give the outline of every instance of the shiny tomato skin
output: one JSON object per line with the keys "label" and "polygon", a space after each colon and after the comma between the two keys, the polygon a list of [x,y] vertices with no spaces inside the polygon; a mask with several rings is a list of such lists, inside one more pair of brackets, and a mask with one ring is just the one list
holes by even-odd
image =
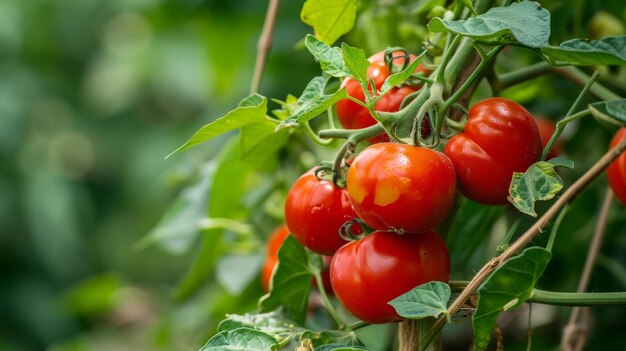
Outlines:
{"label": "shiny tomato skin", "polygon": [[369,146],[356,156],[348,172],[347,179],[347,188],[354,209],[359,217],[369,226],[378,230],[386,230],[390,229],[415,233],[430,230],[445,219],[455,200],[456,178],[452,162],[442,153],[430,149],[395,143],[380,143]]}
{"label": "shiny tomato skin", "polygon": [[463,132],[456,135],[450,139],[444,150],[445,154],[452,160],[456,171],[459,191],[468,198],[479,203],[489,205],[502,205],[507,203],[508,190],[514,172],[524,172],[530,165],[539,160],[542,152],[541,136],[532,116],[525,108],[513,101],[503,98],[496,97],[483,100],[475,104],[469,111],[468,119]]}
{"label": "shiny tomato skin", "polygon": [[[539,129],[542,143],[542,148],[546,147],[549,141],[556,130],[556,124],[552,120],[542,117],[533,117]],[[558,156],[562,153],[562,141],[559,139],[557,139],[550,150],[546,158],[548,160]]]}
{"label": "shiny tomato skin", "polygon": [[[292,186],[288,193],[285,206],[285,219],[292,235],[304,246],[317,253],[330,256],[346,242],[338,233],[343,224],[357,217],[356,212],[352,209],[347,191],[336,186],[329,180],[319,180],[315,175],[314,168],[300,177]],[[361,229],[358,224],[351,227],[354,234],[359,234]]]}
{"label": "shiny tomato skin", "polygon": [[331,283],[336,296],[353,315],[368,323],[385,323],[402,319],[388,302],[419,285],[432,281],[448,282],[450,272],[450,263],[449,254],[445,243],[435,231],[399,235],[394,232],[377,231],[362,239],[348,243],[336,252],[329,268]]}
{"label": "shiny tomato skin", "polygon": [[[349,129],[358,129],[367,127],[377,123],[366,108],[348,99],[343,99],[336,104],[337,115],[343,127]],[[420,89],[419,88],[406,86],[392,88],[384,97],[382,97],[375,106],[375,111],[386,112],[394,112],[399,110],[402,102],[406,96]],[[370,64],[367,71],[367,78],[373,78],[377,90],[380,90],[385,80],[390,74],[389,68],[385,64],[384,57],[385,51],[381,51],[373,55],[369,58]],[[357,81],[351,78],[347,78],[342,82],[341,87],[345,87],[347,94],[365,103],[365,98],[363,90]],[[370,143],[387,142],[390,138],[385,134],[369,139]],[[428,73],[420,63],[414,72],[421,72]],[[402,65],[404,58],[399,58],[394,60],[394,64]],[[410,54],[410,63],[416,59],[415,55]],[[394,52],[395,55],[401,52]],[[429,128],[425,134],[431,130]]]}
{"label": "shiny tomato skin", "polygon": [[[608,181],[614,193],[621,203],[626,207],[626,153],[622,153],[607,169]],[[609,147],[612,148],[618,144],[622,139],[626,138],[626,128],[621,128],[614,136]]]}

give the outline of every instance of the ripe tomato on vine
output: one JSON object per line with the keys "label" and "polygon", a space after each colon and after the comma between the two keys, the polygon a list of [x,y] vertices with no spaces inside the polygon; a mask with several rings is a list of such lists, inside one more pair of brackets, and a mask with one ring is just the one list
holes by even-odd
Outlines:
{"label": "ripe tomato on vine", "polygon": [[501,205],[506,204],[509,193],[509,186],[514,172],[523,172],[532,164],[540,159],[542,148],[541,136],[537,125],[534,121],[532,116],[524,107],[509,99],[495,97],[482,100],[475,104],[469,111],[468,119],[463,132],[452,137],[445,147],[445,154],[452,160],[457,176],[459,192],[473,201],[489,205]]}
{"label": "ripe tomato on vine", "polygon": [[[381,51],[368,58],[370,65],[367,70],[367,77],[374,81],[375,87],[367,86],[371,89],[379,90],[382,86],[387,77],[391,74],[394,67],[401,67],[414,61],[417,57],[412,54],[408,54],[409,61],[403,51],[395,51],[391,53],[393,60],[388,60],[389,66],[385,59],[386,51]],[[348,99],[343,99],[336,104],[337,115],[343,127],[350,129],[361,129],[376,124],[377,122],[366,107],[360,105],[355,102]],[[404,99],[409,95],[421,88],[416,86],[404,85],[405,86],[394,87],[376,103],[374,110],[380,112],[393,112],[399,110]],[[341,84],[341,88],[345,87],[348,95],[365,103],[365,96],[363,90],[358,82],[352,78],[345,78]],[[390,140],[386,134],[381,135],[368,139],[372,143],[385,142]],[[428,123],[428,119],[425,119],[422,128],[422,135],[427,135],[430,131],[430,127]],[[422,73],[427,76],[430,72],[419,64],[414,73]]]}

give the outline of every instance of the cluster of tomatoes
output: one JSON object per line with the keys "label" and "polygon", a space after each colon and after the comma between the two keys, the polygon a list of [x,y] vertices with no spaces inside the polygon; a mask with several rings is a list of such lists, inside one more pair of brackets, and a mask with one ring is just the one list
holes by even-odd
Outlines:
{"label": "cluster of tomatoes", "polygon": [[[367,323],[384,323],[402,319],[388,302],[417,286],[432,281],[448,281],[450,274],[450,260],[445,241],[433,230],[446,219],[455,201],[457,191],[474,201],[487,205],[501,205],[507,202],[508,191],[513,172],[522,172],[541,158],[542,140],[539,128],[530,113],[517,103],[503,98],[489,98],[479,102],[470,109],[464,131],[451,138],[442,152],[422,147],[390,142],[386,135],[371,139],[372,144],[360,152],[352,161],[347,172],[346,189],[320,176],[317,168],[308,171],[295,182],[288,193],[285,206],[286,227],[279,230],[280,242],[289,233],[311,251],[332,257],[330,264],[330,281],[335,295],[348,311]],[[348,99],[337,103],[338,117],[345,128],[362,128],[377,123],[365,108]],[[411,55],[385,61],[383,52],[370,57],[368,73],[378,90],[394,66],[416,58]],[[396,111],[405,97],[418,88],[407,86],[394,88],[377,103],[376,110]],[[349,243],[338,234],[343,225],[356,220],[375,231]],[[279,247],[271,238],[267,261],[263,271],[264,284],[267,290]],[[348,77],[342,84],[351,96],[364,101],[363,92],[359,84]],[[361,235],[365,228],[355,223],[349,229],[352,234]],[[419,66],[418,71],[428,73]]]}

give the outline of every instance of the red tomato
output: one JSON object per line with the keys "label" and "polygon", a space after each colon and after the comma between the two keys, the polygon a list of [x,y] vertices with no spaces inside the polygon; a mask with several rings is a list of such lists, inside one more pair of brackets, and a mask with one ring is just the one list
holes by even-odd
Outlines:
{"label": "red tomato", "polygon": [[347,179],[347,189],[354,208],[359,217],[368,225],[379,230],[391,229],[415,233],[429,230],[445,219],[455,200],[456,178],[452,162],[444,154],[430,149],[395,143],[380,143],[369,146],[356,156],[348,172]]}
{"label": "red tomato", "polygon": [[[314,252],[324,255],[331,255],[347,242],[339,236],[339,229],[347,222],[358,217],[351,206],[347,191],[337,187],[330,181],[317,179],[313,168],[300,177],[292,186],[288,193],[285,208],[285,218],[292,235],[303,245]],[[351,228],[355,234],[360,234],[361,228],[357,224]]]}
{"label": "red tomato", "polygon": [[331,263],[330,276],[332,287],[337,297],[347,310],[360,319],[369,323],[384,323],[402,319],[388,302],[422,284],[432,281],[448,282],[450,271],[450,263],[449,254],[444,241],[433,231],[400,235],[393,232],[377,231],[360,240],[351,242],[337,251]]}
{"label": "red tomato", "polygon": [[[376,124],[377,122],[366,108],[348,99],[343,99],[336,104],[338,118],[343,126],[348,129],[358,129],[367,127]],[[420,89],[419,88],[407,86],[395,87],[379,100],[375,107],[375,111],[392,112],[398,111],[402,102],[406,96]],[[373,78],[377,90],[381,89],[385,79],[391,74],[384,60],[385,51],[382,51],[375,54],[368,59],[371,63],[367,71],[367,78]],[[363,90],[357,81],[351,78],[347,78],[342,82],[341,87],[346,87],[346,90],[349,95],[365,103],[365,98]],[[381,135],[368,140],[373,143],[390,141],[386,134]],[[427,135],[431,130],[426,119],[422,127],[422,135]],[[402,65],[406,59],[402,58],[393,59],[393,64]],[[416,68],[415,72],[420,72],[429,73],[420,65]],[[410,63],[416,59],[415,55],[410,54]],[[396,51],[393,55],[401,55],[401,51]]]}
{"label": "red tomato", "polygon": [[539,130],[530,113],[520,105],[513,101],[503,98],[495,97],[483,100],[474,105],[469,111],[468,119],[463,132],[451,138],[445,148],[445,153],[453,162],[456,172],[460,192],[470,199],[483,204],[492,205],[501,205],[507,203],[508,192],[513,172],[523,172],[532,164],[540,159],[542,148]]}
{"label": "red tomato", "polygon": [[270,282],[274,267],[278,262],[278,258],[277,254],[280,247],[286,238],[289,234],[289,231],[286,225],[283,224],[276,229],[269,237],[267,243],[267,253],[266,260],[263,266],[261,273],[261,282],[263,287],[266,292],[268,292],[270,287]]}
{"label": "red tomato", "polygon": [[[608,180],[611,187],[616,196],[625,207],[626,205],[626,153],[622,153],[607,169]],[[621,128],[614,136],[610,144],[610,148],[612,148],[618,144],[622,139],[626,138],[626,128]]]}
{"label": "red tomato", "polygon": [[[278,263],[278,251],[289,233],[287,226],[283,224],[272,233],[268,239],[267,246],[267,256],[261,271],[261,282],[265,292],[269,292],[271,279],[274,268]],[[322,256],[323,262],[323,266],[321,274],[323,282],[323,285],[327,293],[333,294],[330,282],[329,268],[332,257],[328,256]],[[315,278],[313,278],[312,284],[316,286]]]}
{"label": "red tomato", "polygon": [[[552,136],[556,130],[556,124],[551,120],[546,118],[540,117],[533,117],[539,129],[540,134],[542,143],[542,148],[545,148]],[[560,139],[557,139],[550,150],[546,158],[548,160],[558,156],[562,153],[562,143]]]}

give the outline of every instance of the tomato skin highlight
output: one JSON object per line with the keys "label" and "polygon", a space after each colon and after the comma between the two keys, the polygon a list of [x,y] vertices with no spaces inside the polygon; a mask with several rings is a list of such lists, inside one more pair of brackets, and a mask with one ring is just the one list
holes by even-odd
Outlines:
{"label": "tomato skin highlight", "polygon": [[[338,118],[343,127],[347,129],[359,129],[371,126],[377,123],[368,110],[368,109],[348,99],[343,99],[336,104],[336,109]],[[402,102],[406,96],[420,89],[421,87],[402,86],[393,88],[384,96],[379,100],[375,106],[374,110],[381,112],[394,112],[399,110]],[[373,79],[377,90],[380,90],[386,78],[391,74],[384,60],[385,51],[381,51],[373,55],[369,58],[370,64],[367,71],[367,77]],[[348,95],[365,103],[365,96],[361,87],[357,81],[351,78],[346,78],[341,82],[341,87],[345,87]],[[388,142],[389,138],[385,133],[369,139],[370,143]],[[426,127],[427,119],[422,128],[422,135],[427,135],[430,131],[430,126]],[[429,73],[420,63],[414,72],[423,72],[427,75]],[[405,58],[399,58],[394,60],[394,64],[402,65]],[[410,54],[410,63],[416,59],[416,55]],[[400,54],[399,50],[393,54]]]}
{"label": "tomato skin highlight", "polygon": [[402,320],[393,307],[388,302],[422,284],[432,281],[448,282],[450,273],[450,260],[448,250],[444,242],[436,232],[410,233],[399,235],[394,232],[377,231],[362,239],[348,243],[336,252],[331,263],[330,270],[331,285],[336,296],[348,311],[365,322],[376,324]]}
{"label": "tomato skin highlight", "polygon": [[[351,205],[347,191],[336,186],[329,180],[319,180],[315,175],[315,168],[300,177],[292,186],[288,193],[285,206],[285,219],[291,233],[302,245],[315,252],[324,255],[332,256],[334,252],[347,242],[339,236],[339,229],[347,222],[358,217]],[[355,235],[362,232],[360,227],[357,223],[351,229]]]}
{"label": "tomato skin highlight", "polygon": [[489,205],[502,205],[507,203],[508,190],[514,172],[523,172],[532,164],[540,159],[542,151],[541,136],[537,125],[534,121],[532,116],[525,108],[513,101],[503,98],[496,97],[483,100],[475,104],[469,111],[468,119],[464,131],[451,138],[443,151],[452,161],[456,170],[459,192],[468,198],[479,203]]}
{"label": "tomato skin highlight", "polygon": [[[626,153],[622,153],[607,169],[608,180],[612,190],[621,203],[626,207]],[[626,128],[621,128],[614,136],[610,144],[609,148],[612,148],[618,144],[622,139],[626,138]]]}
{"label": "tomato skin highlight", "polygon": [[426,231],[433,228],[445,219],[455,200],[456,178],[452,162],[442,153],[430,149],[395,143],[380,143],[369,146],[356,156],[348,172],[347,181],[347,188],[354,209],[359,217],[369,226],[378,230],[386,230],[390,229],[414,233]]}

